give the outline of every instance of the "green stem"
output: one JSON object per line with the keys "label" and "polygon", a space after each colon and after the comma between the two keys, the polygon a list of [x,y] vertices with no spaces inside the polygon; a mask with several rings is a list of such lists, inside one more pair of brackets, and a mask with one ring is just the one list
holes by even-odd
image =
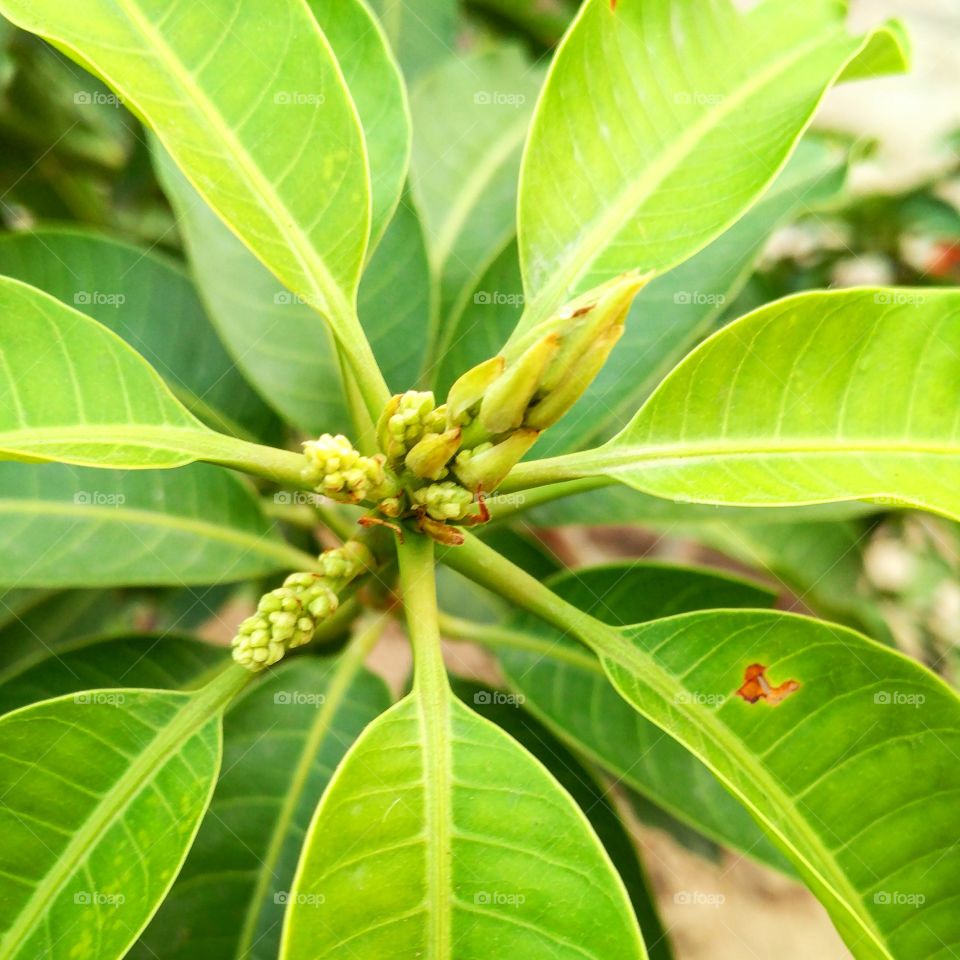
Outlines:
{"label": "green stem", "polygon": [[358,389],[371,420],[376,423],[382,410],[390,399],[390,393],[385,380],[355,311],[351,311],[350,315],[340,317],[340,322],[333,325],[334,329],[341,331],[338,339],[352,371]]}
{"label": "green stem", "polygon": [[585,650],[577,649],[567,645],[562,646],[534,635],[496,625],[484,624],[440,613],[440,628],[444,636],[454,639],[473,642],[489,648],[521,650],[564,662],[581,669],[603,675],[603,671],[597,659]]}
{"label": "green stem", "polygon": [[511,493],[548,485],[565,483],[571,481],[599,479],[577,467],[582,459],[585,453],[575,453],[541,460],[518,464],[500,487],[498,493]]}
{"label": "green stem", "polygon": [[426,701],[446,701],[449,685],[442,656],[437,603],[434,552],[433,540],[419,535],[409,535],[405,543],[398,545],[400,565],[400,581],[408,633],[413,647],[415,674],[414,687]]}
{"label": "green stem", "polygon": [[516,515],[556,500],[611,485],[616,482],[611,478],[603,476],[589,477],[525,489],[520,489],[512,493],[503,493],[503,484],[494,496],[485,501],[493,522],[500,522],[511,518]]}

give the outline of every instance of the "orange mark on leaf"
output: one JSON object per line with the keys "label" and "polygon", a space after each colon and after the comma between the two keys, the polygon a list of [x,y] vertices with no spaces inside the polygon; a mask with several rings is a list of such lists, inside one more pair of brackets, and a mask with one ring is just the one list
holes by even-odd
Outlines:
{"label": "orange mark on leaf", "polygon": [[735,693],[751,704],[763,699],[772,706],[776,706],[800,688],[800,683],[795,680],[788,680],[778,686],[772,686],[766,676],[767,667],[760,664],[752,664],[746,668],[743,684]]}
{"label": "orange mark on leaf", "polygon": [[618,0],[610,0],[610,7],[611,11],[615,12],[616,10]]}

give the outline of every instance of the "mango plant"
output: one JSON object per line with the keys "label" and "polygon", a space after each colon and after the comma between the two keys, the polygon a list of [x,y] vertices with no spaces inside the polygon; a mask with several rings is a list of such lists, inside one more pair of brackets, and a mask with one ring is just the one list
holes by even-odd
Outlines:
{"label": "mango plant", "polygon": [[[744,11],[729,0],[585,0],[544,69],[518,47],[492,39],[457,53],[454,4],[310,0],[167,2],[152,0],[0,0],[3,17],[42,39],[88,100],[129,112],[174,213],[186,262],[79,224],[41,224],[0,237],[0,576],[6,589],[0,633],[0,958],[152,958],[640,960],[673,956],[625,819],[625,802],[650,805],[684,830],[796,877],[816,895],[857,960],[945,960],[960,952],[956,815],[960,789],[960,703],[932,671],[894,650],[842,581],[849,525],[868,512],[913,508],[960,521],[960,292],[949,289],[852,289],[795,294],[717,327],[776,225],[828,202],[844,187],[844,150],[806,132],[831,86],[906,70],[906,37],[897,23],[853,35],[840,0],[767,0]],[[807,575],[811,605],[838,622],[778,611],[763,583],[693,567],[637,561],[565,571],[518,533],[519,523],[671,518],[692,528],[720,515],[743,534],[739,545],[786,558],[798,543],[836,549],[836,560]],[[397,693],[367,667],[368,656],[395,620],[412,646],[412,680]],[[502,684],[480,686],[447,672],[440,637],[473,641],[495,656]],[[217,614],[233,633],[232,653],[194,636],[196,589],[216,587]],[[557,24],[527,3],[480,5],[548,38]],[[162,610],[146,625],[129,616],[130,588],[157,590]]]}

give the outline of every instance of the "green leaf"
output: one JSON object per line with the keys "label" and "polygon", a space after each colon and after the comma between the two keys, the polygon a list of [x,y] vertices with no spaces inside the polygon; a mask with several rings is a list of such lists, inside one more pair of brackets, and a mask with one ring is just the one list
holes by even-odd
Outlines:
{"label": "green leaf", "polygon": [[413,91],[411,101],[415,133],[411,172],[412,191],[424,221],[435,272],[441,279],[440,317],[446,318],[473,290],[480,273],[515,232],[517,184],[521,153],[543,74],[515,47],[499,47],[475,56],[453,58],[421,79]]}
{"label": "green leaf", "polygon": [[181,466],[203,458],[278,477],[300,483],[301,457],[212,432],[187,411],[148,363],[125,342],[101,324],[39,290],[8,278],[0,278],[0,314],[4,319],[4,337],[0,353],[0,455],[0,459],[55,460],[78,465],[132,468]]}
{"label": "green leaf", "polygon": [[[338,769],[318,809],[306,841],[285,926],[282,956],[285,960],[318,957],[380,960],[387,955],[435,959],[521,955],[537,960],[561,956],[610,960],[646,957],[625,891],[582,813],[539,763],[504,733],[446,693],[437,701],[410,695],[367,728]],[[379,770],[373,783],[370,769]]]}
{"label": "green leaf", "polygon": [[954,906],[960,866],[960,850],[950,846],[960,785],[960,700],[944,683],[922,666],[845,628],[785,613],[727,610],[691,613],[627,627],[615,628],[583,613],[473,539],[443,554],[444,561],[588,645],[599,656],[609,677],[627,701],[705,763],[789,857],[808,887],[822,901],[854,956],[861,960],[891,960],[902,957],[944,957],[960,944],[960,918]]}
{"label": "green leaf", "polygon": [[641,289],[627,319],[624,336],[586,394],[562,420],[543,435],[536,448],[538,456],[548,456],[584,448],[606,440],[625,425],[657,385],[696,343],[709,333],[747,281],[771,233],[782,224],[837,197],[846,179],[845,152],[831,144],[806,137],[764,197],[729,229],[685,263]]}
{"label": "green leaf", "polygon": [[130,956],[135,960],[191,960],[201,954],[215,960],[276,960],[285,905],[288,901],[301,845],[319,799],[343,754],[364,728],[391,705],[384,683],[355,662],[302,658],[281,666],[234,703],[224,720],[224,769],[207,817],[175,886]]}
{"label": "green leaf", "polygon": [[5,762],[0,767],[0,790],[5,798],[0,818],[4,841],[0,854],[0,896],[5,906],[0,924],[0,953],[10,960],[32,960],[40,956],[56,960],[85,955],[106,959],[122,957],[163,898],[181,865],[209,801],[220,760],[220,711],[248,678],[232,667],[207,688],[193,695],[129,689],[81,693],[27,707],[0,719],[0,734]]}
{"label": "green leaf", "polygon": [[384,30],[409,80],[452,56],[457,56],[456,39],[458,13],[456,0],[371,0],[371,5],[378,15]]}
{"label": "green leaf", "polygon": [[264,516],[258,502],[245,485],[222,469],[200,465],[169,472],[141,471],[122,474],[113,471],[77,469],[65,465],[0,463],[0,585],[42,587],[198,584],[232,582],[301,566],[306,556],[282,541]]}
{"label": "green leaf", "polygon": [[244,381],[220,343],[185,273],[171,261],[149,250],[122,243],[86,228],[44,228],[28,233],[14,233],[0,237],[0,273],[32,285],[99,321],[129,343],[159,372],[179,400],[209,427],[239,436],[275,438],[279,429],[276,420]]}
{"label": "green leaf", "polygon": [[362,0],[308,0],[310,8],[337,58],[361,122],[369,160],[372,209],[370,245],[367,254],[368,258],[382,237],[396,210],[407,175],[411,146],[411,123],[404,82],[381,26]]}
{"label": "green leaf", "polygon": [[[155,141],[153,155],[158,176],[177,214],[186,243],[195,280],[213,322],[236,363],[263,396],[285,419],[309,434],[350,432],[351,425],[343,394],[341,370],[332,333],[315,311],[300,297],[284,289],[210,209]],[[361,319],[390,386],[399,392],[415,381],[423,354],[430,309],[430,278],[423,234],[415,212],[402,203],[365,272],[357,303]]]}
{"label": "green leaf", "polygon": [[499,691],[462,681],[454,683],[454,689],[461,698],[473,704],[476,711],[513,737],[544,765],[570,795],[587,817],[625,885],[641,929],[648,944],[650,960],[672,960],[673,955],[636,843],[630,835],[611,799],[603,791],[596,778],[546,728],[517,706],[515,700]]}
{"label": "green leaf", "polygon": [[844,28],[845,5],[834,0],[812,0],[808,3],[766,2],[741,15],[729,0],[587,0],[557,53],[535,116],[523,164],[519,204],[520,247],[528,306],[520,333],[545,320],[571,296],[629,270],[660,273],[693,255],[740,217],[782,168],[827,90],[837,79],[901,70],[905,63],[899,34],[890,26],[865,37],[851,37]]}
{"label": "green leaf", "polygon": [[[524,705],[559,737],[670,814],[719,843],[781,870],[789,866],[744,810],[705,766],[655,725],[641,717],[616,694],[595,657],[577,643],[528,617],[518,623],[521,632],[515,649],[506,643],[496,651],[509,685],[524,698]],[[768,606],[774,597],[759,586],[702,570],[643,563],[631,563],[589,568],[552,578],[547,582],[560,596],[606,623],[619,626],[712,607],[732,608]]]}
{"label": "green leaf", "polygon": [[0,639],[0,715],[39,701],[81,692],[132,686],[169,690],[184,690],[207,678],[213,671],[222,669],[227,655],[223,648],[186,637],[167,634],[146,634],[120,637],[88,636],[78,640],[74,638],[53,642],[44,634],[39,648],[33,657],[13,656],[4,639]]}
{"label": "green leaf", "polygon": [[[199,6],[160,9],[145,0],[88,0],[66,7],[54,0],[2,0],[0,10],[19,27],[37,33],[101,75],[150,126],[204,198],[283,282],[326,316],[341,337],[351,340],[351,312],[370,231],[370,186],[363,132],[337,61],[305,2],[282,0],[267,7],[237,7],[229,0],[212,0]],[[198,37],[217,39],[213,45],[196,43]]]}
{"label": "green leaf", "polygon": [[805,293],[768,305],[721,330],[682,362],[652,396],[625,431],[604,447],[569,457],[576,474],[603,474],[654,495],[692,502],[770,506],[857,499],[919,507],[960,519],[960,495],[956,479],[960,458],[960,429],[950,397],[954,395],[960,342],[960,297],[955,290],[869,290]]}
{"label": "green leaf", "polygon": [[[916,664],[845,629],[787,614],[727,611],[685,615],[625,629],[619,646],[596,637],[608,674],[625,698],[707,763],[784,849],[811,890],[821,899],[855,958],[945,957],[960,945],[960,919],[954,906],[960,859],[944,842],[953,834],[960,778],[955,756],[960,748],[960,703],[944,684]],[[752,662],[767,666],[771,685],[796,680],[801,688],[779,704],[749,703],[733,695]],[[701,700],[722,697],[717,706],[704,706]]]}

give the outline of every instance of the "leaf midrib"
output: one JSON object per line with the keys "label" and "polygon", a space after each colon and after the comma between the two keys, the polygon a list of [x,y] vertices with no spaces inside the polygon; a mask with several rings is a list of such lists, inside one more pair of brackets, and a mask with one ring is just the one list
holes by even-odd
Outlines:
{"label": "leaf midrib", "polygon": [[[12,958],[22,948],[34,931],[37,922],[70,879],[87,859],[105,833],[126,810],[136,797],[152,783],[161,770],[189,740],[202,735],[214,714],[229,697],[219,686],[211,686],[192,696],[164,693],[165,697],[183,697],[186,701],[170,723],[164,727],[146,749],[131,764],[95,807],[92,814],[76,832],[50,871],[40,880],[31,896],[3,938],[4,947]],[[185,741],[181,739],[188,730],[193,732]],[[131,690],[134,695],[144,691]]]}
{"label": "leaf midrib", "polygon": [[267,202],[257,204],[286,242],[313,288],[311,292],[323,300],[327,308],[326,313],[331,323],[340,325],[344,317],[350,314],[347,298],[321,258],[315,252],[308,238],[299,230],[288,230],[286,223],[296,225],[297,219],[282,200],[270,182],[248,156],[246,150],[186,67],[150,21],[128,0],[115,0],[132,26],[144,36],[177,80],[216,135],[217,140],[228,145],[233,160],[250,187],[254,199]]}
{"label": "leaf midrib", "polygon": [[106,523],[118,523],[125,526],[136,523],[194,534],[205,539],[224,543],[267,556],[285,564],[301,566],[307,556],[288,544],[270,539],[265,535],[246,534],[232,527],[222,526],[201,520],[137,508],[88,505],[27,499],[0,500],[0,514],[54,516],[76,518],[94,517]]}
{"label": "leaf midrib", "polygon": [[[529,328],[559,305],[568,291],[597,258],[610,239],[619,235],[640,207],[695,149],[700,139],[721,125],[733,111],[739,108],[754,95],[771,85],[819,46],[834,38],[838,32],[835,27],[829,34],[817,35],[785,58],[754,74],[733,93],[723,98],[714,110],[707,111],[676,140],[667,146],[659,157],[645,169],[644,174],[636,180],[627,182],[626,187],[600,217],[582,233],[571,255],[554,267],[552,280],[538,290],[524,327]],[[526,179],[522,173],[521,184]]]}
{"label": "leaf midrib", "polygon": [[[778,800],[781,809],[792,812],[793,829],[804,838],[810,848],[821,852],[823,862],[830,866],[830,880],[800,852],[790,838],[769,819],[759,807],[713,763],[712,759],[685,742],[684,747],[708,767],[747,808],[781,840],[831,894],[834,900],[869,938],[885,960],[896,960],[887,950],[869,914],[865,915],[860,911],[861,897],[840,869],[835,866],[835,858],[800,814],[794,801],[761,764],[753,764],[751,752],[743,750],[743,741],[721,725],[709,723],[697,710],[684,709],[677,696],[689,692],[655,658],[638,648],[628,634],[596,621],[592,640],[581,633],[581,639],[596,651],[602,662],[608,661],[636,677],[639,686],[647,685],[664,704],[671,704],[727,756],[740,758],[750,772],[752,782],[761,784],[764,794]],[[607,671],[609,679],[619,691],[621,687]],[[643,624],[631,629],[643,629]],[[597,642],[598,634],[605,638]]]}

